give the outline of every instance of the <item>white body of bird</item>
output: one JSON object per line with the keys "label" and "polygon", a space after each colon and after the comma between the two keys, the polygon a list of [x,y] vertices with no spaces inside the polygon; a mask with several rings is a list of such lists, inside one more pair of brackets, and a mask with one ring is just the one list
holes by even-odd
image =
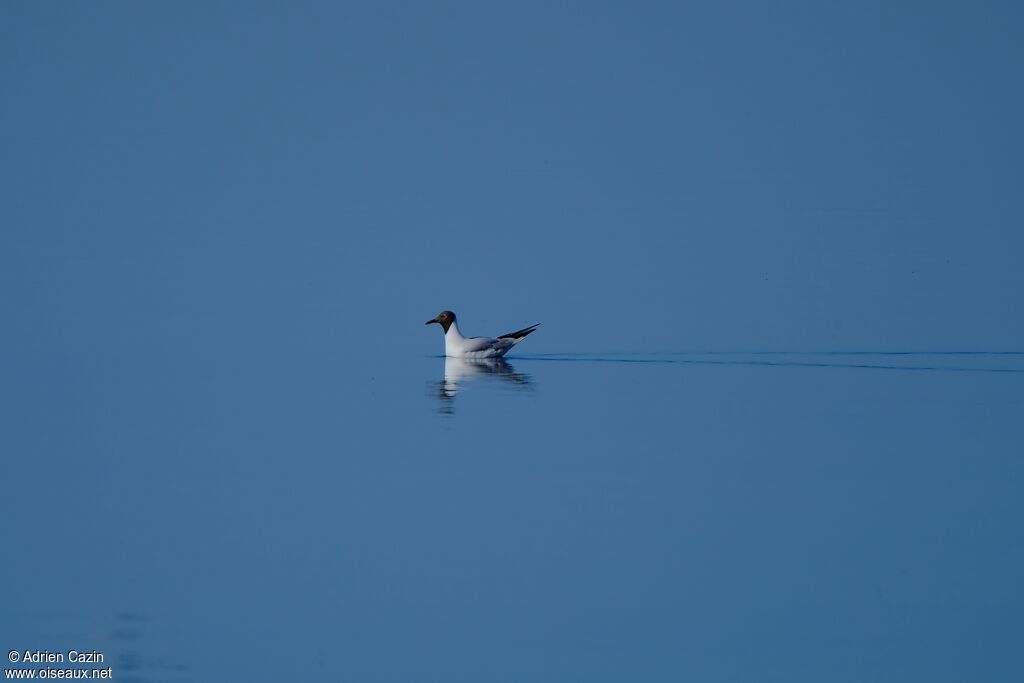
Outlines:
{"label": "white body of bird", "polygon": [[523,339],[475,337],[466,338],[460,332],[456,323],[453,323],[445,334],[445,355],[449,357],[472,359],[496,358],[504,355],[516,344]]}

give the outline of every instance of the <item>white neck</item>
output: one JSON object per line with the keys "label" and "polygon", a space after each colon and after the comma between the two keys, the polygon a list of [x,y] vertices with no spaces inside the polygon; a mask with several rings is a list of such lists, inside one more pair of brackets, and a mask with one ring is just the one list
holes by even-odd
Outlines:
{"label": "white neck", "polygon": [[446,341],[451,340],[463,340],[464,338],[461,334],[458,328],[456,321],[453,321],[448,330],[445,334]]}
{"label": "white neck", "polygon": [[446,356],[460,356],[465,339],[461,334],[454,320],[445,334],[445,352]]}

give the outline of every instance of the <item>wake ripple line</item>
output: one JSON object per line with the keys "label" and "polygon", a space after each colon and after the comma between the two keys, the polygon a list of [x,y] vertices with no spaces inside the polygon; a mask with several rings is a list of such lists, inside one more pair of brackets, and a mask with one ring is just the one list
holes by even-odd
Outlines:
{"label": "wake ripple line", "polygon": [[1013,374],[1024,374],[1024,368],[1004,368],[904,365],[864,363],[801,362],[797,361],[739,360],[686,359],[674,358],[618,358],[584,355],[531,354],[513,356],[512,361],[531,361],[578,362],[682,365],[729,365],[781,367],[833,368],[941,372],[971,372]]}
{"label": "wake ripple line", "polygon": [[529,355],[538,357],[547,356],[570,357],[613,356],[995,356],[999,357],[1012,356],[1024,356],[1024,351],[1012,350],[978,350],[888,351],[862,351],[825,350],[811,351],[778,350],[744,351],[728,351],[706,350],[702,351],[631,352],[617,352],[611,351],[591,352],[540,353]]}

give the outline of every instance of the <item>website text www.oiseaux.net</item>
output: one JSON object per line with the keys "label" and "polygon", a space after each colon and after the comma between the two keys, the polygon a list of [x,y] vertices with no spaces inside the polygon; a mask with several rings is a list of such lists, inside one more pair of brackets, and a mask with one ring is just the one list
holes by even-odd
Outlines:
{"label": "website text www.oiseaux.net", "polygon": [[[106,680],[113,679],[112,667],[99,668],[94,665],[106,662],[104,654],[95,650],[86,652],[71,650],[65,652],[51,652],[47,650],[11,650],[8,654],[8,661],[12,664],[22,664],[21,668],[4,668],[4,680]],[[45,665],[25,668],[25,664]]]}

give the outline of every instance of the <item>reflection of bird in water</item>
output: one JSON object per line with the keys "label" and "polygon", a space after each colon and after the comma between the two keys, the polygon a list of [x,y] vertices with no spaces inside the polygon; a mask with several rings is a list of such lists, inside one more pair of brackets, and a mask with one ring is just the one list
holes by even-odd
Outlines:
{"label": "reflection of bird in water", "polygon": [[450,402],[458,393],[460,384],[472,379],[485,378],[495,378],[518,388],[531,388],[531,379],[528,374],[517,372],[511,364],[501,358],[477,359],[473,360],[446,356],[445,360],[443,381],[439,383],[440,387],[438,398],[442,402],[441,411],[447,413],[453,412],[453,407]]}

